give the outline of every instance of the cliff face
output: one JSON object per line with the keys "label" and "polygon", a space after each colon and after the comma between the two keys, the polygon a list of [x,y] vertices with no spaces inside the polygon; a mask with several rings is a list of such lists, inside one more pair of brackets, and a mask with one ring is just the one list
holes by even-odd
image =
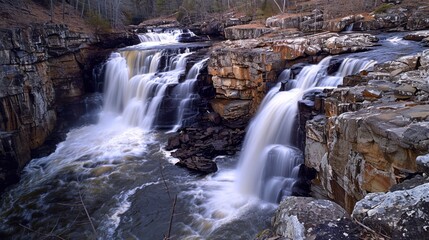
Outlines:
{"label": "cliff face", "polygon": [[84,71],[87,70],[88,62],[92,53],[89,45],[97,41],[96,36],[70,31],[66,25],[48,24],[35,24],[29,27],[0,29],[0,117],[0,190],[11,183],[17,180],[18,173],[31,157],[31,150],[41,145],[54,128],[56,123],[56,113],[55,108],[61,101],[73,97],[80,96],[85,92],[84,85]]}
{"label": "cliff face", "polygon": [[391,186],[400,182],[409,175],[421,170],[416,161],[416,157],[429,153],[429,93],[427,71],[429,66],[427,62],[429,51],[425,50],[422,54],[401,58],[395,61],[377,65],[373,72],[363,75],[346,78],[343,86],[329,92],[324,104],[324,117],[318,117],[308,122],[306,126],[306,165],[314,168],[318,171],[317,184],[321,186],[325,195],[339,203],[349,211],[353,209],[354,204],[368,193],[388,191]]}
{"label": "cliff face", "polygon": [[294,33],[290,33],[289,38],[285,37],[278,38],[276,37],[248,40],[228,41],[216,46],[210,57],[208,68],[209,73],[212,77],[213,85],[216,90],[216,97],[212,102],[212,107],[225,121],[237,124],[246,124],[256,111],[268,89],[276,83],[278,74],[285,68],[286,62],[300,58],[317,58],[324,55],[351,52],[362,51],[371,47],[378,39],[369,34],[360,33],[341,36],[335,33],[325,33],[317,34],[301,37]]}

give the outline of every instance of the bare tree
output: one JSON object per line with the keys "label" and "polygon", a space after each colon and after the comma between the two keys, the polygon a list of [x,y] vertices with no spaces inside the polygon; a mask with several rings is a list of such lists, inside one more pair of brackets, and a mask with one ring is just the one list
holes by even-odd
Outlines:
{"label": "bare tree", "polygon": [[283,0],[282,6],[276,1],[278,0],[273,0],[276,5],[280,11],[281,13],[285,13],[286,8],[286,4],[287,0]]}
{"label": "bare tree", "polygon": [[53,22],[54,8],[53,0],[50,0],[50,21]]}

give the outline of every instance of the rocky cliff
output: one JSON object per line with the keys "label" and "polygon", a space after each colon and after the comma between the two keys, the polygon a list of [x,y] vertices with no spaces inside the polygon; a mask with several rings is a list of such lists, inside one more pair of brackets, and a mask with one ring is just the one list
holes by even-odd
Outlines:
{"label": "rocky cliff", "polygon": [[90,77],[94,61],[99,55],[95,54],[99,49],[94,46],[101,40],[96,35],[71,31],[66,25],[58,24],[34,24],[27,27],[13,27],[5,29],[0,29],[0,66],[2,70],[0,74],[0,170],[0,190],[11,183],[17,180],[19,172],[31,157],[31,151],[41,145],[54,128],[56,123],[56,107],[65,100],[83,95],[85,91],[85,80]]}
{"label": "rocky cliff", "polygon": [[[266,26],[272,29],[286,29],[295,28],[305,32],[310,32],[325,31],[338,32],[347,30],[362,31],[386,29],[407,30],[419,30],[429,28],[429,19],[427,2],[423,1],[405,1],[401,4],[402,1],[396,1],[393,3],[386,3],[375,8],[373,12],[364,11],[362,14],[344,15],[350,7],[349,2],[338,3],[337,7],[333,7],[330,3],[318,6],[316,1],[313,1],[313,6],[305,11],[300,11],[300,14],[292,12],[269,17],[266,22]],[[344,8],[343,12],[340,8]]]}
{"label": "rocky cliff", "polygon": [[322,194],[332,199],[350,211],[358,200],[362,199],[367,194],[373,192],[385,192],[393,185],[402,181],[410,175],[422,170],[418,166],[416,158],[429,152],[429,79],[427,74],[428,66],[429,50],[417,55],[404,57],[398,60],[376,65],[373,72],[362,73],[358,76],[348,77],[344,80],[344,85],[332,91],[326,91],[327,97],[324,101],[324,113],[307,122],[306,129],[306,155],[305,162],[307,166],[315,168],[319,173],[315,183],[323,188]]}
{"label": "rocky cliff", "polygon": [[362,51],[370,49],[379,39],[369,34],[358,33],[340,36],[338,33],[323,33],[305,36],[302,36],[298,33],[289,33],[288,36],[281,35],[249,40],[227,41],[216,46],[213,50],[210,57],[208,69],[209,73],[212,77],[213,84],[216,90],[216,96],[212,103],[213,109],[227,122],[240,125],[246,124],[250,118],[256,111],[267,91],[270,87],[274,85],[280,72],[284,69],[286,65],[297,59],[306,59],[310,61],[317,61],[322,56],[330,54],[338,54],[342,53]]}

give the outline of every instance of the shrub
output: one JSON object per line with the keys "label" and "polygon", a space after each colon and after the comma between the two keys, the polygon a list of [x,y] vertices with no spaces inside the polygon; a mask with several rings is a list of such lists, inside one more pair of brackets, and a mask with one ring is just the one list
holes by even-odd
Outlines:
{"label": "shrub", "polygon": [[373,12],[375,14],[379,14],[384,13],[389,9],[393,7],[393,4],[384,3],[382,4],[376,8]]}

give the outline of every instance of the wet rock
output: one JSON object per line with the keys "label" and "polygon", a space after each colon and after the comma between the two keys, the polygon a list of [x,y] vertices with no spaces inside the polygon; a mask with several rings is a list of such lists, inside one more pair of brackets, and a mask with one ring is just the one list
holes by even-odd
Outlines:
{"label": "wet rock", "polygon": [[250,106],[251,102],[247,100],[233,100],[219,99],[215,99],[211,101],[211,105],[214,111],[223,119],[224,119],[226,124],[229,122],[235,123],[237,125],[245,125],[249,121],[251,116],[250,113]]}
{"label": "wet rock", "polygon": [[210,40],[206,37],[203,37],[195,35],[185,31],[185,32],[179,35],[178,38],[178,42],[187,43],[194,42],[198,42],[207,41]]}
{"label": "wet rock", "polygon": [[359,221],[377,231],[394,239],[424,239],[429,238],[428,224],[429,220],[429,200],[427,197],[429,183],[424,184],[411,189],[385,193],[373,193],[369,194],[363,199],[357,203],[352,216]]}
{"label": "wet rock", "polygon": [[203,173],[207,173],[206,174],[215,172],[218,170],[217,166],[215,162],[209,159],[207,159],[203,157],[192,156],[191,158],[183,159],[185,160],[181,160],[175,165],[188,168],[188,169]]}
{"label": "wet rock", "polygon": [[406,40],[417,41],[421,41],[426,38],[429,37],[429,31],[417,31],[419,32],[414,32],[410,33],[403,37]]}
{"label": "wet rock", "polygon": [[179,159],[179,165],[186,167],[192,170],[199,171],[203,173],[213,172],[215,163],[211,159],[221,155],[233,155],[240,150],[242,141],[244,137],[244,130],[230,128],[222,126],[207,125],[209,126],[202,126],[182,128],[180,132],[171,136],[165,149],[170,151],[175,150],[170,154],[174,157]]}

